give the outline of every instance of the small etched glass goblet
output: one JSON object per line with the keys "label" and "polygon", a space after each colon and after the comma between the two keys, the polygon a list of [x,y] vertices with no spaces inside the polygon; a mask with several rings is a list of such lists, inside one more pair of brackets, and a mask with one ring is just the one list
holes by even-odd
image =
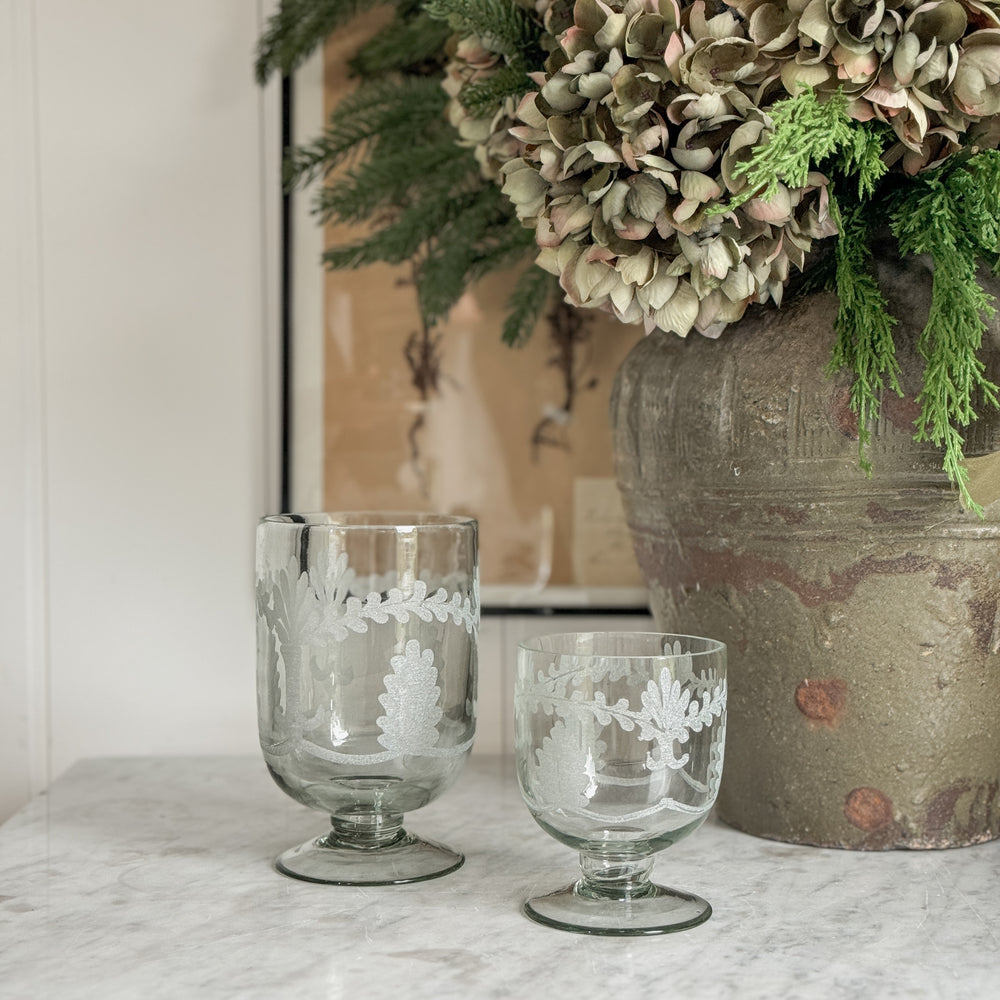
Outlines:
{"label": "small etched glass goblet", "polygon": [[474,741],[479,611],[477,523],[472,519],[432,514],[359,512],[268,516],[258,525],[256,577],[258,652],[257,683],[259,737],[267,767],[278,786],[298,802],[331,815],[330,832],[280,854],[275,865],[284,874],[314,882],[367,885],[420,881],[456,870],[465,860],[459,852],[412,835],[403,828],[403,815],[436,800],[457,778]]}
{"label": "small etched glass goblet", "polygon": [[603,632],[548,635],[526,641],[519,646],[515,693],[515,741],[518,778],[522,795],[535,820],[549,835],[580,852],[581,876],[572,886],[526,901],[525,914],[539,923],[588,934],[635,935],[666,933],[698,925],[710,917],[711,905],[696,895],[654,884],[649,878],[655,855],[699,828],[715,801],[722,773],[726,716],[726,646],[712,639],[654,633]]}

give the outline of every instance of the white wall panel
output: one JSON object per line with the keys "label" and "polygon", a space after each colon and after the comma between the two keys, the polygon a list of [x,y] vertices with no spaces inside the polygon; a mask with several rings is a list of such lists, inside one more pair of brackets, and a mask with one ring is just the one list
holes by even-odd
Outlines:
{"label": "white wall panel", "polygon": [[[278,388],[279,110],[276,86],[262,93],[251,79],[252,54],[270,0],[178,0],[157,4],[120,0],[0,0],[0,352],[0,821],[79,757],[126,754],[258,753],[254,705],[253,530],[258,515],[278,507]],[[511,614],[482,620],[478,754],[511,748],[511,691],[517,640],[535,632],[591,628],[648,627],[648,620]],[[315,406],[315,386],[299,403]]]}
{"label": "white wall panel", "polygon": [[251,79],[251,57],[259,26],[256,8],[242,0],[184,0],[167,5],[115,0],[45,0],[38,5],[38,110],[47,343],[52,768],[56,774],[80,756],[122,752],[198,752],[255,746],[253,699],[252,541],[254,521],[268,504],[261,485],[269,411],[260,370],[266,321],[261,293],[264,249],[260,98]]}
{"label": "white wall panel", "polygon": [[0,0],[0,133],[6,138],[0,144],[0,425],[0,777],[0,820],[45,784],[48,777],[47,735],[46,560],[44,389],[41,252],[37,222],[39,208],[35,102],[35,44],[33,10],[30,0]]}
{"label": "white wall panel", "polygon": [[[15,105],[5,85],[5,155],[22,150],[13,168],[4,160],[0,225],[20,241],[2,257],[4,286],[23,287],[27,305],[3,304],[4,423],[22,428],[0,451],[8,483],[4,498],[4,545],[21,538],[3,594],[15,637],[1,646],[0,722],[21,721],[20,747],[36,738],[52,746],[45,777],[54,777],[77,758],[99,754],[255,750],[252,578],[254,521],[277,504],[276,407],[279,108],[276,86],[262,93],[252,80],[252,57],[266,5],[240,0],[177,0],[165,5],[121,0],[4,0],[0,30],[17,29],[5,42],[22,60],[3,67],[28,94]],[[0,759],[0,816],[33,784],[27,752],[11,757],[6,734]],[[22,596],[13,582],[42,555],[39,576]]]}

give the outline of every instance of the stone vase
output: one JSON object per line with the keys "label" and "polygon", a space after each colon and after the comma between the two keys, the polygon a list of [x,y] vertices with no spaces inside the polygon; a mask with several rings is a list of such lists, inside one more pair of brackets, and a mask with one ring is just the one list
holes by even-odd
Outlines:
{"label": "stone vase", "polygon": [[[869,452],[874,470],[869,479],[859,466],[858,426],[849,406],[849,377],[823,374],[834,340],[835,296],[818,293],[775,308],[755,307],[717,341],[655,333],[639,343],[619,370],[612,397],[617,472],[636,551],[659,629],[722,638],[730,649],[730,700],[725,772],[718,807],[723,819],[740,830],[784,841],[855,849],[932,848],[972,844],[1000,836],[1000,501],[987,503],[984,519],[964,509],[942,470],[939,450],[912,440],[923,361],[915,348],[930,305],[931,274],[925,261],[883,262],[879,278],[896,318],[904,398],[887,393]],[[965,439],[967,457],[1000,453],[1000,416],[983,406]],[[1000,383],[1000,327],[994,320],[984,350],[988,377]]]}

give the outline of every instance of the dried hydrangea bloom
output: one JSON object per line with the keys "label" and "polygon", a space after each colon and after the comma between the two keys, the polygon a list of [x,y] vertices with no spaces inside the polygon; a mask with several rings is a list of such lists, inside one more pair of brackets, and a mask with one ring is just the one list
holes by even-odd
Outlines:
{"label": "dried hydrangea bloom", "polygon": [[[459,96],[465,85],[485,82],[506,64],[504,57],[490,46],[490,41],[475,34],[452,39],[448,48],[449,60],[445,68],[443,86],[449,98],[446,115],[459,134],[459,144],[473,149],[482,175],[489,180],[498,181],[502,164],[524,152],[521,144],[511,136],[510,129],[517,124],[515,117],[516,103],[514,99],[506,99],[491,117],[482,117],[472,114],[462,103]],[[574,0],[512,0],[516,5],[534,14],[552,39],[571,25]]]}
{"label": "dried hydrangea bloom", "polygon": [[515,101],[509,100],[490,118],[475,116],[466,109],[458,98],[464,86],[488,80],[504,63],[503,57],[489,48],[479,36],[467,36],[453,41],[449,61],[446,67],[443,86],[449,97],[447,112],[449,120],[458,133],[460,145],[472,148],[484,177],[496,181],[501,164],[521,152],[520,146],[510,135],[509,130],[515,123],[514,119]]}
{"label": "dried hydrangea bloom", "polygon": [[698,2],[683,10],[671,0],[576,0],[573,23],[560,37],[536,91],[525,96],[517,110],[518,126],[511,130],[525,151],[502,167],[503,188],[524,223],[535,228],[539,265],[557,275],[568,300],[579,306],[605,309],[624,322],[636,322],[685,335],[693,328],[712,337],[741,316],[752,301],[779,300],[791,265],[801,267],[813,240],[835,232],[827,211],[824,176],[813,174],[803,189],[780,188],[767,203],[755,197],[734,210],[725,207],[746,186],[736,170],[768,128],[768,119],[756,107],[754,96],[775,71],[775,60],[745,35],[745,24],[722,5]]}
{"label": "dried hydrangea bloom", "polygon": [[[951,90],[957,107],[971,118],[981,118],[1000,114],[1000,26],[976,31],[964,39],[960,49]],[[994,19],[998,16],[993,12]]]}
{"label": "dried hydrangea bloom", "polygon": [[805,84],[823,92],[842,88],[852,99],[850,114],[858,121],[877,119],[892,126],[901,147],[891,155],[909,174],[937,164],[959,148],[971,124],[1000,111],[1000,5],[990,0],[732,0],[731,5],[746,18],[748,34],[755,44],[778,59],[780,84],[788,94],[795,94]]}
{"label": "dried hydrangea bloom", "polygon": [[752,196],[732,209],[732,200],[748,194],[740,168],[769,137],[768,107],[808,85],[820,93],[844,90],[852,118],[887,122],[899,140],[885,155],[888,166],[913,174],[942,162],[965,145],[998,146],[1000,135],[1000,5],[994,0],[571,0],[515,0],[545,26],[546,68],[531,77],[537,87],[515,106],[510,100],[491,119],[473,120],[456,100],[461,86],[496,73],[503,61],[478,38],[462,41],[448,70],[452,118],[465,142],[474,146],[485,174],[499,181],[523,223],[535,230],[539,265],[558,276],[568,302],[608,310],[620,320],[687,334],[692,328],[714,337],[753,302],[780,301],[791,267],[802,268],[814,240],[836,233],[828,210],[827,179],[814,171],[800,189],[781,184],[768,200]]}

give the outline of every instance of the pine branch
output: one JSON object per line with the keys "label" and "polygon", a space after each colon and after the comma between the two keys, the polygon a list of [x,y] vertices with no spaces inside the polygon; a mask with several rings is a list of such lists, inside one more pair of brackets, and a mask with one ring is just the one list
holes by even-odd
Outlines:
{"label": "pine branch", "polygon": [[504,66],[491,76],[483,80],[465,85],[459,95],[459,100],[463,107],[475,117],[486,117],[492,115],[508,97],[520,98],[534,87],[531,80],[523,69],[515,66]]}
{"label": "pine branch", "polygon": [[288,73],[332,32],[365,10],[389,2],[397,9],[393,22],[362,45],[349,62],[351,73],[362,81],[356,90],[339,101],[322,136],[289,152],[284,169],[289,188],[329,176],[336,167],[347,167],[320,189],[313,209],[323,222],[369,223],[373,228],[362,240],[328,249],[322,258],[329,269],[353,269],[377,263],[412,263],[424,323],[428,328],[446,314],[469,285],[490,270],[522,260],[535,249],[532,234],[518,223],[511,208],[496,186],[483,180],[471,150],[460,148],[446,115],[447,95],[439,83],[447,42],[454,27],[481,36],[516,65],[501,68],[487,86],[470,88],[469,100],[488,114],[510,94],[521,94],[531,86],[522,62],[525,51],[542,62],[540,25],[511,0],[438,0],[433,18],[422,0],[284,0],[260,44],[258,71],[262,79],[276,68]]}
{"label": "pine branch", "polygon": [[385,4],[391,0],[281,0],[280,8],[268,21],[264,32],[258,44],[255,65],[255,75],[258,82],[263,85],[275,71],[284,76],[290,75],[335,29],[344,25],[364,11]]}
{"label": "pine branch", "polygon": [[432,324],[445,317],[467,288],[486,273],[511,262],[511,256],[521,257],[526,249],[522,233],[526,232],[513,216],[496,187],[488,186],[481,189],[461,211],[443,225],[428,246],[426,255],[418,271],[417,283],[422,312],[426,321]]}
{"label": "pine branch", "polygon": [[542,27],[523,9],[510,0],[429,0],[423,6],[430,16],[447,22],[453,30],[465,35],[478,35],[489,49],[502,55],[512,64],[534,68],[542,63],[544,55],[541,45]]}
{"label": "pine branch", "polygon": [[889,313],[888,306],[875,278],[870,243],[870,232],[860,204],[847,213],[842,213],[836,199],[831,196],[831,212],[839,232],[835,249],[837,290],[839,307],[835,323],[836,339],[827,368],[828,375],[845,367],[853,373],[850,395],[851,410],[858,416],[860,465],[867,474],[872,472],[867,452],[871,439],[870,425],[878,419],[881,399],[887,380],[890,388],[901,396],[898,362],[896,358],[893,331],[896,321]]}
{"label": "pine branch", "polygon": [[352,75],[368,79],[373,79],[386,74],[439,64],[452,29],[446,25],[421,11],[405,21],[405,31],[402,31],[399,18],[361,45],[349,63]]}
{"label": "pine branch", "polygon": [[1000,232],[995,218],[1000,200],[1000,153],[991,152],[920,174],[897,197],[891,213],[891,223],[902,253],[929,254],[934,264],[931,310],[918,346],[926,361],[916,438],[944,448],[944,468],[959,490],[964,504],[981,515],[983,510],[969,496],[961,430],[976,418],[973,401],[977,393],[986,405],[998,406],[998,388],[985,377],[985,366],[978,356],[985,330],[985,318],[995,315],[992,299],[978,284],[977,269],[979,258],[986,255],[995,259],[1000,252]]}
{"label": "pine branch", "polygon": [[474,209],[482,195],[482,190],[444,199],[438,197],[424,198],[401,209],[392,220],[364,239],[353,244],[331,248],[324,253],[323,259],[331,269],[351,269],[379,262],[398,264],[420,253],[428,243],[436,239],[457,219]]}
{"label": "pine branch", "polygon": [[444,203],[467,185],[469,175],[468,164],[457,156],[454,143],[450,136],[444,140],[422,146],[391,146],[388,150],[368,158],[323,187],[317,196],[313,210],[322,223],[338,222],[357,223],[370,219],[383,211],[396,209],[418,198],[425,200],[436,197]]}
{"label": "pine branch", "polygon": [[492,271],[530,260],[538,253],[533,231],[525,228],[517,219],[508,202],[504,200],[499,203],[498,221],[492,224],[489,230],[479,244],[473,266],[470,270],[474,280]]}
{"label": "pine branch", "polygon": [[558,291],[558,278],[536,266],[531,266],[522,273],[507,303],[508,312],[503,328],[502,340],[510,346],[520,347],[527,343],[553,294]]}
{"label": "pine branch", "polygon": [[392,136],[392,141],[405,148],[421,138],[429,129],[440,131],[448,126],[442,124],[447,98],[438,80],[432,77],[411,76],[367,82],[342,99],[332,113],[322,136],[312,142],[293,149],[286,160],[284,172],[286,186],[293,187],[309,183],[319,176],[325,175],[353,154],[361,152],[366,143],[385,136]]}

